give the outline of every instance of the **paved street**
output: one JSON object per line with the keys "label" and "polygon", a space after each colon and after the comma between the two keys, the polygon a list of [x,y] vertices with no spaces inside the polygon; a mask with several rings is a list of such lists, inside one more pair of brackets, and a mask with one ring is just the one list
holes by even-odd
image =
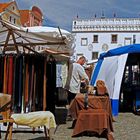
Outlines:
{"label": "paved street", "polygon": [[[115,118],[116,122],[113,122],[114,130],[114,136],[115,140],[140,140],[140,126],[139,124],[140,120],[140,116],[136,115],[135,115],[132,113],[120,113],[118,117]],[[52,134],[53,139],[56,140],[96,140],[100,139],[101,140],[105,140],[105,138],[101,138],[85,136],[73,138],[71,137],[73,129],[69,129],[67,128],[71,126],[71,121],[67,121],[66,124],[60,124],[57,129],[55,133],[56,134]],[[34,133],[28,132],[27,131],[23,133],[21,132],[13,133],[13,139],[16,140],[44,140],[44,133],[38,133],[32,134]],[[2,133],[2,138],[4,138],[5,133]],[[51,133],[55,132],[52,129]]]}

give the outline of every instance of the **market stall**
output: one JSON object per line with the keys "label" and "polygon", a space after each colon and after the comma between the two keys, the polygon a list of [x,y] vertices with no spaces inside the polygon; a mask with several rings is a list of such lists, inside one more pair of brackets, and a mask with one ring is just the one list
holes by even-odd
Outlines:
{"label": "market stall", "polygon": [[[14,112],[26,112],[42,110],[48,110],[54,113],[55,101],[54,95],[55,95],[57,85],[62,86],[57,83],[57,63],[64,60],[66,54],[68,59],[66,59],[67,63],[74,50],[73,45],[73,36],[68,32],[59,28],[45,27],[30,27],[26,28],[22,27],[17,27],[8,23],[4,21],[0,20],[0,48],[1,52],[0,57],[0,68],[1,66],[0,73],[1,77],[0,82],[0,92],[7,94],[12,94],[13,108]],[[47,53],[42,52],[41,50],[47,50]]]}

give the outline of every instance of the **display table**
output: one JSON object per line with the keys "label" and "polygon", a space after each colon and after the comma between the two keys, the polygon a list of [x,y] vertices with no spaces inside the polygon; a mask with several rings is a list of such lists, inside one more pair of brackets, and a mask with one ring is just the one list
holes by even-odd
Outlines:
{"label": "display table", "polygon": [[[100,96],[88,95],[88,109],[105,109],[109,114],[112,119],[112,112],[110,100],[108,96]],[[77,119],[79,111],[85,109],[84,102],[84,94],[77,94],[75,98],[71,103],[69,108],[69,112],[74,119]]]}
{"label": "display table", "polygon": [[110,132],[113,132],[112,117],[112,112],[111,107],[110,100],[108,96],[100,96],[88,95],[88,109],[86,110],[84,106],[84,94],[77,94],[77,95],[73,101],[72,101],[70,105],[69,112],[74,119],[78,119],[77,120],[75,127],[73,131],[73,135],[71,136],[75,136],[85,131],[92,131],[98,133],[99,135],[105,130],[107,130],[108,134],[110,134]]}

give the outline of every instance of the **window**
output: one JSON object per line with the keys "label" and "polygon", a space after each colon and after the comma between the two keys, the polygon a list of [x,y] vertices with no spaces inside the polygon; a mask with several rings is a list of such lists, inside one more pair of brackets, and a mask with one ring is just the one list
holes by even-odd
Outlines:
{"label": "window", "polygon": [[88,42],[87,38],[81,38],[81,46],[87,46]]}
{"label": "window", "polygon": [[12,17],[10,15],[9,21],[12,22]]}
{"label": "window", "polygon": [[111,38],[111,43],[117,43],[117,35],[112,35]]}
{"label": "window", "polygon": [[130,38],[125,38],[124,40],[124,44],[127,45],[133,44],[132,43],[132,39]]}
{"label": "window", "polygon": [[133,44],[137,43],[136,42],[136,35],[133,35]]}
{"label": "window", "polygon": [[92,60],[98,59],[98,52],[92,52]]}
{"label": "window", "polygon": [[98,43],[98,35],[93,35],[93,43]]}
{"label": "window", "polygon": [[14,25],[16,23],[16,19],[14,17]]}

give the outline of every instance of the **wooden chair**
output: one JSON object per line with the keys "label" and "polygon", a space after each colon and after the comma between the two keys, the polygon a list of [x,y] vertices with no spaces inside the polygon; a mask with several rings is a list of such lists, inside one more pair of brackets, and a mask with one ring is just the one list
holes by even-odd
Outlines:
{"label": "wooden chair", "polygon": [[[7,122],[9,124],[7,130],[5,137],[5,140],[13,138],[11,137],[12,135],[10,129],[11,131],[11,124],[13,124],[13,120],[14,119],[10,118],[11,112],[11,106],[12,102],[11,99],[11,95],[5,94],[0,93],[0,114],[1,116],[0,123],[4,123],[2,124],[7,125]],[[0,138],[1,136],[1,131],[0,133]]]}

